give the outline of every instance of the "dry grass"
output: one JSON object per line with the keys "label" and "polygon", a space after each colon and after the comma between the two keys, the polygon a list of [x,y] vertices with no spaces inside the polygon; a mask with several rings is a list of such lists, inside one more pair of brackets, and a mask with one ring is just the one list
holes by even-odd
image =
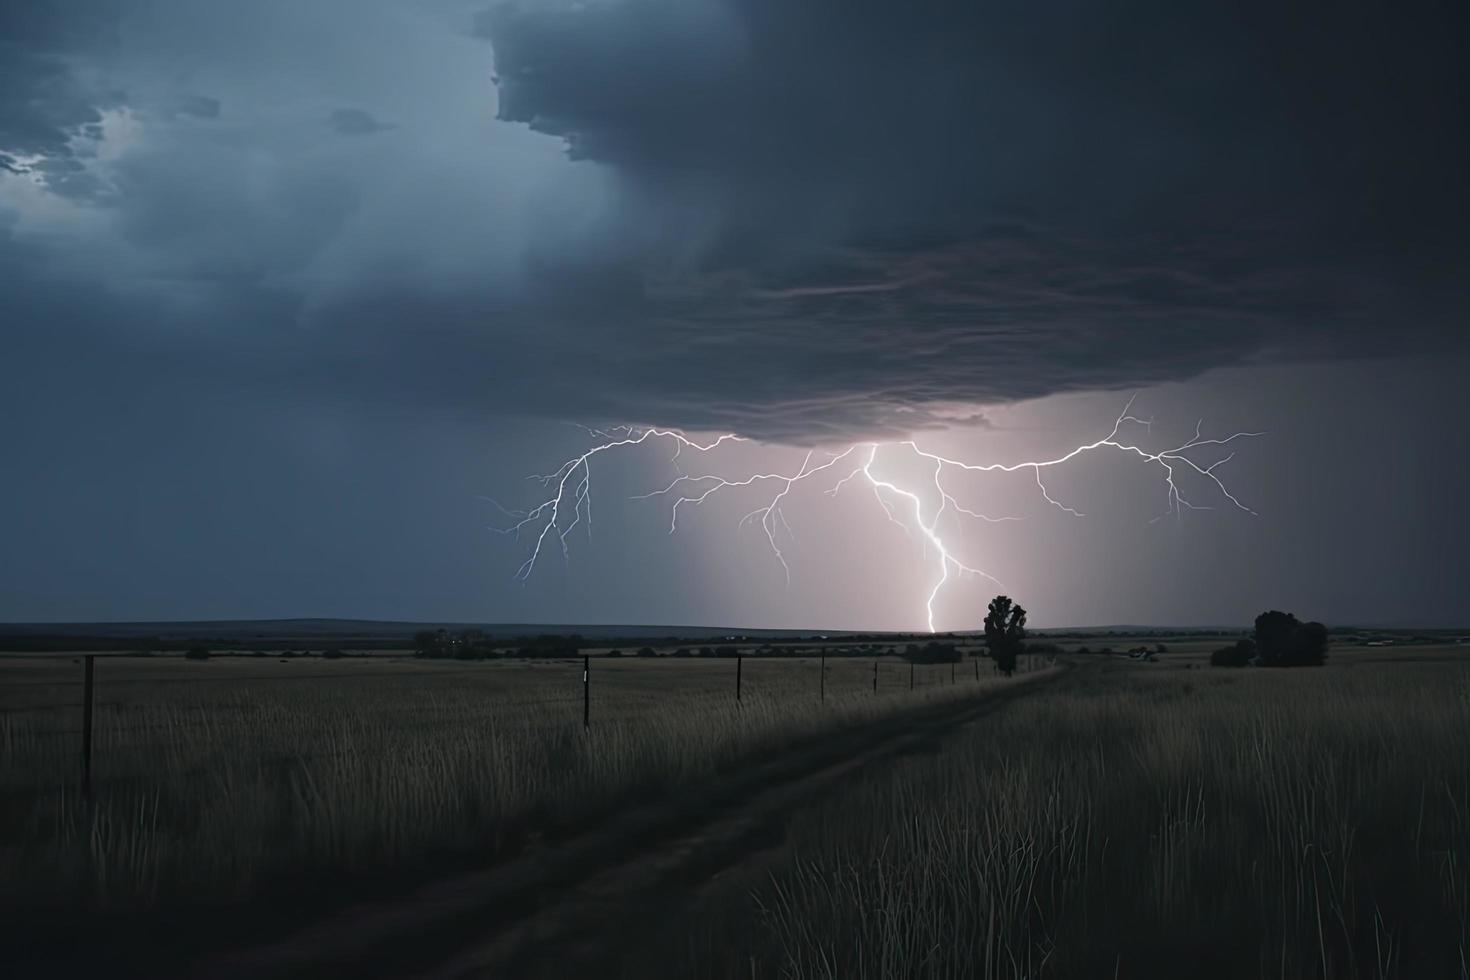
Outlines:
{"label": "dry grass", "polygon": [[966,663],[952,687],[948,667],[919,667],[919,689],[909,694],[907,664],[882,663],[878,698],[871,693],[872,661],[828,660],[827,699],[819,702],[816,661],[745,660],[743,702],[735,703],[733,660],[592,660],[592,730],[582,730],[581,662],[457,664],[371,658],[360,660],[99,660],[94,806],[83,806],[77,788],[81,668],[69,658],[0,661],[0,899],[8,909],[108,908],[122,910],[300,895],[307,884],[343,888],[399,872],[413,874],[495,857],[519,846],[526,833],[569,826],[804,738],[928,701],[973,695],[978,685]]}
{"label": "dry grass", "polygon": [[631,961],[626,976],[841,978],[1346,977],[1470,977],[1470,668],[1464,662],[1300,671],[1177,670],[1116,665],[1015,703],[933,757],[909,760],[848,789],[792,823],[788,851],[768,875],[747,880],[748,895],[718,894],[664,931],[689,936],[681,960]]}

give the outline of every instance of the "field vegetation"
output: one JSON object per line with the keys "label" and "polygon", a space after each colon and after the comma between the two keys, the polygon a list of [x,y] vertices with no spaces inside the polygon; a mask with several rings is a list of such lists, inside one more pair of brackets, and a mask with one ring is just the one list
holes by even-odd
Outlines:
{"label": "field vegetation", "polygon": [[[693,903],[682,893],[628,903],[627,918],[606,924],[627,977],[1177,977],[1184,962],[1195,977],[1470,977],[1470,667],[1462,647],[1422,645],[1398,651],[1334,645],[1326,666],[1302,670],[1230,670],[1208,666],[1219,637],[1111,637],[1095,651],[1048,644],[1075,668],[934,747],[844,781],[783,819],[784,844],[721,874]],[[828,656],[825,686],[816,657],[700,657],[699,647],[626,647],[621,658],[592,654],[590,731],[583,728],[582,660],[422,659],[407,656],[98,658],[93,802],[78,793],[81,666],[73,656],[0,659],[0,905],[11,941],[64,941],[77,911],[95,923],[167,922],[182,933],[212,919],[239,941],[264,938],[354,900],[551,846],[629,806],[690,788],[823,734],[1007,684],[987,663],[915,657]],[[1131,644],[1154,655],[1146,663],[1121,656]],[[1020,658],[1023,673],[1045,662],[1033,653]]]}
{"label": "field vegetation", "polygon": [[1427,662],[1386,665],[1349,653],[1334,655],[1333,666],[1303,671],[1233,671],[1177,661],[1165,666],[1099,661],[969,729],[937,754],[884,769],[806,811],[789,825],[786,847],[767,869],[746,871],[660,927],[686,939],[671,960],[666,947],[625,963],[626,977],[776,978],[1157,977],[1387,978],[1470,977],[1470,663],[1452,654]]}
{"label": "field vegetation", "polygon": [[1001,681],[989,668],[917,665],[911,693],[909,664],[896,660],[828,660],[824,694],[816,659],[747,660],[741,667],[741,700],[735,699],[736,663],[720,659],[593,659],[588,730],[583,727],[582,661],[503,661],[469,664],[380,657],[296,658],[214,657],[206,661],[166,658],[98,659],[92,803],[79,795],[81,666],[71,657],[0,660],[0,895],[7,925],[20,930],[56,920],[58,912],[83,909],[106,916],[174,909],[227,908],[249,901],[298,917],[303,905],[495,859],[565,833],[633,801],[647,800],[811,736],[936,700],[968,697]]}

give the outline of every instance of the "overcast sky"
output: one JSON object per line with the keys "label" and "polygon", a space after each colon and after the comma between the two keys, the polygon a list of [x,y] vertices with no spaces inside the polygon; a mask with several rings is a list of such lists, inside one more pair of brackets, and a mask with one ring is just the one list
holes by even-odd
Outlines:
{"label": "overcast sky", "polygon": [[[1463,3],[1354,3],[1288,10],[1263,0],[1008,4],[878,0],[600,0],[492,5],[457,0],[74,0],[0,5],[0,620],[23,621],[291,616],[907,629],[921,626],[938,567],[918,528],[896,528],[872,495],[813,479],[792,489],[779,533],[790,584],[760,525],[739,519],[769,499],[757,486],[689,508],[669,535],[669,499],[628,500],[677,476],[668,444],[604,453],[592,465],[594,517],[517,582],[526,544],[490,531],[540,499],[533,481],[597,441],[577,425],[655,425],[754,441],[678,462],[687,473],[789,472],[857,441],[901,442],[983,463],[1045,458],[1105,436],[1135,394],[1127,437],[1153,452],[1204,435],[1259,429],[1219,471],[1251,515],[1198,479],[1183,489],[1200,510],[1170,511],[1160,468],[1104,452],[1048,472],[1048,492],[1083,518],[1041,499],[1032,474],[955,478],[957,500],[1004,523],[946,514],[938,528],[961,559],[992,574],[1044,624],[1242,623],[1268,605],[1331,621],[1470,624],[1464,379],[1470,366],[1470,134]],[[934,603],[939,628],[974,628],[996,583],[967,576],[948,583]],[[938,508],[926,471],[885,448],[885,474]]]}

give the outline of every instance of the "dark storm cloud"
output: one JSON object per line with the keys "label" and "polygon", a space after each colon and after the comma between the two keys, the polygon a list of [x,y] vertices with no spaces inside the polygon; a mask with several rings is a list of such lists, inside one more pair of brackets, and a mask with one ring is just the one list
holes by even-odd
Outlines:
{"label": "dark storm cloud", "polygon": [[[523,555],[486,546],[482,493],[511,500],[536,489],[521,480],[586,443],[565,420],[713,427],[805,444],[993,416],[974,452],[1034,453],[1033,440],[1091,438],[1123,401],[1108,394],[992,411],[991,401],[1179,378],[1242,362],[1408,353],[1396,363],[1218,372],[1183,391],[1144,393],[1142,412],[1273,431],[1250,466],[1251,501],[1273,524],[1187,522],[1162,551],[1121,525],[1070,553],[1017,537],[1003,551],[1031,557],[1038,596],[1064,568],[1085,604],[1050,607],[1083,617],[1239,621],[1308,583],[1322,619],[1384,604],[1442,621],[1462,618],[1463,528],[1456,524],[1454,379],[1465,358],[1431,360],[1465,325],[1465,4],[1338,5],[1319,13],[1264,2],[945,4],[929,0],[546,0],[475,16],[488,0],[39,0],[0,3],[0,480],[0,619],[341,614],[524,621],[626,620],[912,626],[866,530],[839,524],[851,577],[871,563],[879,588],[847,591],[854,578],[820,576],[812,593],[760,593],[770,555],[744,565],[719,537],[681,566],[656,506],[599,518],[593,571],[506,589]],[[629,493],[668,461],[651,450],[626,460]],[[752,461],[801,456],[754,445]],[[595,478],[614,495],[619,462]],[[1030,410],[1035,427],[1004,429]]]}
{"label": "dark storm cloud", "polygon": [[[987,5],[863,0],[663,0],[500,6],[472,20],[489,47],[462,37],[470,12],[409,20],[401,3],[338,4],[361,21],[350,37],[287,2],[252,6],[141,2],[40,6],[17,22],[0,69],[0,180],[28,178],[89,208],[86,237],[60,248],[39,204],[5,260],[9,271],[46,270],[35,296],[68,294],[66,323],[134,353],[144,374],[220,377],[246,391],[325,402],[713,427],[801,442],[941,424],[962,403],[1001,401],[1075,389],[1138,385],[1265,358],[1354,356],[1452,343],[1463,309],[1466,143],[1458,8],[1356,6],[1311,19],[1260,3]],[[490,119],[492,46],[502,122]],[[74,298],[110,295],[87,312]],[[41,316],[22,329],[50,333]]]}
{"label": "dark storm cloud", "polygon": [[930,237],[967,232],[1000,210],[1154,228],[1226,228],[1263,215],[1303,232],[1354,227],[1362,237],[1410,219],[1451,227],[1442,207],[1464,208],[1465,76],[1458,66],[1457,6],[1346,4],[1332,17],[1284,14],[1277,3],[1062,2],[1043,5],[962,4],[943,0],[810,0],[799,4],[768,0],[628,0],[619,3],[501,5],[481,17],[477,28],[495,45],[502,117],[565,138],[576,156],[611,162],[648,179],[704,179],[783,232],[795,224],[834,223],[850,236]]}
{"label": "dark storm cloud", "polygon": [[98,186],[86,173],[82,157],[100,137],[101,110],[121,102],[121,93],[93,91],[78,81],[69,66],[61,59],[13,43],[0,42],[0,168],[16,176],[28,176],[62,195],[91,198]]}
{"label": "dark storm cloud", "polygon": [[333,111],[328,118],[328,124],[335,131],[344,135],[366,135],[392,128],[391,126],[380,122],[369,113],[363,110],[354,108],[346,108]]}
{"label": "dark storm cloud", "polygon": [[[365,386],[463,409],[488,402],[554,413],[557,404],[584,417],[672,419],[689,427],[725,428],[795,442],[850,439],[856,433],[896,435],[945,420],[935,407],[963,401],[1000,401],[1074,389],[1165,381],[1233,362],[1273,342],[1282,317],[1279,273],[1237,256],[1229,287],[1210,278],[1210,263],[1197,256],[1163,267],[1096,255],[1097,245],[1033,239],[1009,229],[966,244],[928,251],[866,252],[848,257],[840,273],[791,281],[686,276],[657,289],[624,276],[554,266],[528,286],[513,305],[462,308],[455,302],[374,293],[332,313],[334,327],[380,353],[392,376],[358,376]],[[1336,280],[1293,284],[1301,324],[1293,343],[1341,338],[1342,319],[1325,316],[1314,324],[1312,302],[1323,307],[1363,291]],[[400,329],[405,321],[420,324],[411,334]]]}
{"label": "dark storm cloud", "polygon": [[[1284,14],[1276,4],[1065,3],[1036,6],[847,0],[824,2],[630,0],[623,3],[502,5],[481,16],[475,29],[494,44],[503,118],[564,139],[571,156],[617,168],[645,204],[645,221],[698,222],[698,233],[652,243],[651,255],[684,259],[675,282],[656,283],[634,262],[622,271],[638,284],[600,306],[597,336],[644,341],[630,370],[662,392],[649,400],[684,421],[735,419],[764,433],[912,423],[930,400],[996,400],[1178,377],[1261,356],[1372,353],[1453,339],[1462,315],[1466,165],[1465,84],[1456,53],[1462,18],[1455,8],[1355,5],[1323,18]],[[640,325],[618,328],[619,313]]]}

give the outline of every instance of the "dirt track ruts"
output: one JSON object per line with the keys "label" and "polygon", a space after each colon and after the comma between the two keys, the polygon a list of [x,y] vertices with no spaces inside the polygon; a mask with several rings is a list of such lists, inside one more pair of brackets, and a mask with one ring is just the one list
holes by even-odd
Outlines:
{"label": "dirt track ruts", "polygon": [[562,975],[588,977],[611,965],[602,953],[599,927],[638,897],[674,887],[687,889],[779,841],[782,818],[825,787],[882,759],[922,749],[947,732],[985,717],[1021,694],[1058,676],[1066,667],[1027,676],[973,698],[926,706],[827,735],[672,798],[616,813],[593,831],[493,867],[432,884],[400,899],[350,907],[275,944],[221,953],[193,965],[187,975],[214,978],[319,976],[399,977],[511,976],[551,945]]}

